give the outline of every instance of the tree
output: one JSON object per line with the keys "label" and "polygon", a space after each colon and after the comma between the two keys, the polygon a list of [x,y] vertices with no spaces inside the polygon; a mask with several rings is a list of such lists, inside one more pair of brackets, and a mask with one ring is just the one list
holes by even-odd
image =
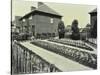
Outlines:
{"label": "tree", "polygon": [[72,29],[72,33],[71,38],[74,40],[79,40],[80,39],[80,35],[78,25],[78,20],[74,19],[76,20],[73,20],[71,28]]}
{"label": "tree", "polygon": [[58,24],[58,29],[59,39],[64,38],[65,32],[65,28],[63,20],[62,22],[61,20]]}

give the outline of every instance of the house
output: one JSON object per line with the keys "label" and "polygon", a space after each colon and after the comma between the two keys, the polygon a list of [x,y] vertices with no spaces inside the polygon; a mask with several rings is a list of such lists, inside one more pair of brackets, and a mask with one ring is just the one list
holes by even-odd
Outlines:
{"label": "house", "polygon": [[57,30],[58,24],[61,20],[62,16],[58,13],[49,7],[45,4],[41,2],[38,2],[38,8],[32,6],[31,8],[31,12],[28,13],[20,18],[19,20],[21,24],[21,28],[20,26],[21,32],[30,34],[31,36],[35,36],[35,38],[43,38],[54,37],[58,35],[58,31]]}
{"label": "house", "polygon": [[91,37],[93,38],[97,38],[97,8],[95,9],[90,12],[89,11],[90,17],[91,29]]}
{"label": "house", "polygon": [[71,38],[72,32],[71,25],[67,25],[65,29],[65,37],[67,38]]}
{"label": "house", "polygon": [[15,21],[11,21],[11,33],[14,33],[15,31]]}
{"label": "house", "polygon": [[81,35],[81,39],[84,39],[93,43],[96,42],[97,36],[97,8],[95,9],[90,12],[89,11],[90,17],[90,24],[87,24],[85,28],[82,29],[80,33]]}
{"label": "house", "polygon": [[90,17],[91,29],[90,33],[92,33],[90,35],[92,36],[88,39],[88,43],[89,42],[97,46],[97,8],[95,8],[95,9],[90,12],[89,11]]}
{"label": "house", "polygon": [[11,36],[12,40],[18,39],[17,38],[17,36],[19,32],[19,29],[17,28],[15,20],[13,21],[11,21]]}
{"label": "house", "polygon": [[16,32],[19,33],[20,31],[21,24],[19,20],[21,17],[22,16],[15,16],[15,20],[12,21],[11,26],[12,32]]}
{"label": "house", "polygon": [[91,25],[89,24],[87,24],[85,28],[80,28],[80,39],[88,40],[91,36],[91,32],[90,34],[91,30]]}

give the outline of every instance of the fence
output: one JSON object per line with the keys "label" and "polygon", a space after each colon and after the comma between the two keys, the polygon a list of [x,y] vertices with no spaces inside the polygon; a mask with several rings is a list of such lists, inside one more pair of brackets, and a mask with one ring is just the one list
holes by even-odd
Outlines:
{"label": "fence", "polygon": [[60,72],[60,70],[56,67],[54,66],[56,65],[51,64],[45,60],[43,59],[39,56],[33,52],[23,46],[17,42],[13,43],[12,43],[11,47],[12,45],[11,54],[11,66],[12,64],[11,69],[11,73],[14,74],[26,74],[37,73],[40,72],[38,73],[45,72]]}

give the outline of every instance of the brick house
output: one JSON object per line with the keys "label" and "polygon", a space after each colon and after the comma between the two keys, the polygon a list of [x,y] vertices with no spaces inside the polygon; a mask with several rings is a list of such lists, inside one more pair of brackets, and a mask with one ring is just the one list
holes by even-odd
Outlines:
{"label": "brick house", "polygon": [[89,11],[90,17],[91,29],[92,29],[91,32],[91,37],[93,38],[97,38],[97,8],[95,9],[90,12]]}
{"label": "brick house", "polygon": [[30,34],[31,36],[35,36],[37,38],[45,38],[54,37],[58,35],[58,30],[57,32],[58,24],[61,20],[62,16],[52,9],[45,4],[41,2],[38,2],[38,8],[32,6],[31,8],[31,12],[30,12],[23,16],[19,19],[21,26],[20,24],[20,28],[21,32]]}

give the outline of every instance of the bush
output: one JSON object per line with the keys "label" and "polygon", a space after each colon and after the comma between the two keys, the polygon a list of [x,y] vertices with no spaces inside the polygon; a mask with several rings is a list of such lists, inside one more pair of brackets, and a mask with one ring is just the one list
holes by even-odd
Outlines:
{"label": "bush", "polygon": [[72,23],[72,33],[71,38],[74,40],[79,40],[80,39],[80,35],[78,25],[78,20],[75,19]]}
{"label": "bush", "polygon": [[81,48],[88,50],[93,51],[93,49],[87,46],[84,42],[80,41],[75,41],[70,39],[66,40],[68,39],[63,40],[65,39],[58,40],[60,39],[49,39],[49,41],[55,42],[67,45],[73,46]]}

